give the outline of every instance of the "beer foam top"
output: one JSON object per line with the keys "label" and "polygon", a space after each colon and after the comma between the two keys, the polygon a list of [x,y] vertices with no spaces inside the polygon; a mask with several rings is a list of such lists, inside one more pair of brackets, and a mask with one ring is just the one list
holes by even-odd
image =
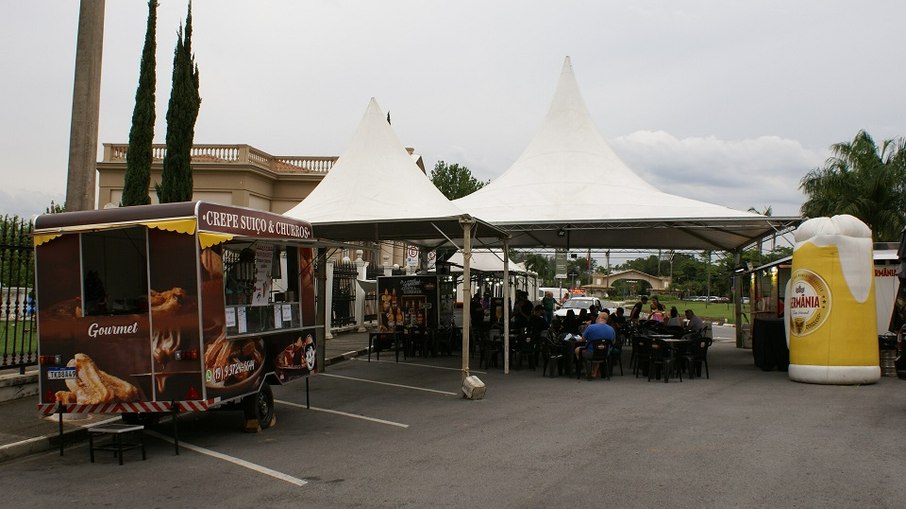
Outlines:
{"label": "beer foam top", "polygon": [[873,247],[871,229],[863,222],[852,215],[838,215],[831,217],[822,217],[810,219],[802,223],[793,233],[796,244],[794,252],[807,242],[817,246],[837,246],[841,270],[852,295],[857,301],[864,302],[868,297],[872,287],[873,275]]}

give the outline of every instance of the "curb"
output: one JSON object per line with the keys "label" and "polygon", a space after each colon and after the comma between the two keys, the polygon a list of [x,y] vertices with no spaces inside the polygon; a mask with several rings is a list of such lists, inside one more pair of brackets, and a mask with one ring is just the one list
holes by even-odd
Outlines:
{"label": "curb", "polygon": [[[45,435],[31,438],[10,444],[0,445],[0,463],[38,453],[59,449],[61,439],[59,433]],[[118,420],[118,418],[110,418],[68,429],[64,429],[63,434],[64,450],[87,440],[88,436],[88,430],[92,427],[100,425],[113,420]]]}
{"label": "curb", "polygon": [[367,348],[352,351],[348,352],[325,359],[325,367],[336,364],[340,362],[352,359],[363,355],[367,355],[369,349]]}

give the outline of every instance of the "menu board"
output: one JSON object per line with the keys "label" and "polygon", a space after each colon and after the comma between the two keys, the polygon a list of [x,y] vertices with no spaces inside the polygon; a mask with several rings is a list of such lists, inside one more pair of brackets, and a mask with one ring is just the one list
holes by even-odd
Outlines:
{"label": "menu board", "polygon": [[433,275],[416,275],[414,276],[385,276],[377,278],[378,304],[378,320],[380,330],[385,331],[393,330],[397,327],[417,327],[434,328],[438,327],[439,295],[438,277]]}

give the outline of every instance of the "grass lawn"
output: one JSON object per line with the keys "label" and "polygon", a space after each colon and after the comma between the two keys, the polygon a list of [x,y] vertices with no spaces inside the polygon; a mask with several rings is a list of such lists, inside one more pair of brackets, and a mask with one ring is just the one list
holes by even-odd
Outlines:
{"label": "grass lawn", "polygon": [[4,356],[20,352],[23,348],[24,342],[24,353],[37,353],[37,332],[31,329],[36,325],[30,321],[10,321],[0,320],[0,363]]}
{"label": "grass lawn", "polygon": [[[698,316],[707,321],[720,322],[728,324],[735,324],[735,305],[732,303],[712,303],[685,301],[669,296],[659,296],[660,301],[664,306],[669,316],[670,307],[675,305],[682,318],[685,309],[690,309]],[[742,311],[747,312],[748,305],[744,305]],[[627,304],[630,308],[632,304]]]}

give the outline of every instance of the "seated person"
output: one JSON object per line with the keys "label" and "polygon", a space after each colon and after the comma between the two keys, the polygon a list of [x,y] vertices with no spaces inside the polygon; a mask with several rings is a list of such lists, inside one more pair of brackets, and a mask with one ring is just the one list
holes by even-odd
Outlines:
{"label": "seated person", "polygon": [[617,307],[614,314],[610,314],[608,322],[616,331],[618,331],[624,328],[627,322],[624,309],[623,307]]}
{"label": "seated person", "polygon": [[576,316],[574,310],[568,309],[565,318],[563,321],[563,328],[562,332],[577,335],[579,334],[579,329],[580,323]]}
{"label": "seated person", "polygon": [[[575,352],[577,360],[581,359],[592,360],[595,349],[599,341],[607,341],[612,344],[616,337],[616,331],[607,323],[609,316],[607,312],[602,311],[598,316],[596,323],[588,326],[583,332],[583,336],[587,343],[585,346],[576,347]],[[591,374],[592,378],[598,376],[599,367],[595,366],[594,370]]]}
{"label": "seated person", "polygon": [[649,320],[650,320],[662,323],[666,321],[665,309],[663,305],[658,303],[652,303],[651,308],[651,312],[649,316]]}
{"label": "seated person", "polygon": [[694,313],[690,308],[685,311],[685,316],[688,321],[686,328],[686,330],[696,333],[700,333],[705,329],[705,325],[702,319],[696,315]]}
{"label": "seated person", "polygon": [[533,308],[533,312],[529,319],[528,326],[528,334],[534,338],[538,337],[540,333],[549,329],[549,327],[544,315],[545,311],[543,305],[537,305]]}
{"label": "seated person", "polygon": [[683,321],[679,316],[677,308],[674,306],[672,306],[669,313],[669,317],[666,322],[667,330],[674,331],[683,331]]}

